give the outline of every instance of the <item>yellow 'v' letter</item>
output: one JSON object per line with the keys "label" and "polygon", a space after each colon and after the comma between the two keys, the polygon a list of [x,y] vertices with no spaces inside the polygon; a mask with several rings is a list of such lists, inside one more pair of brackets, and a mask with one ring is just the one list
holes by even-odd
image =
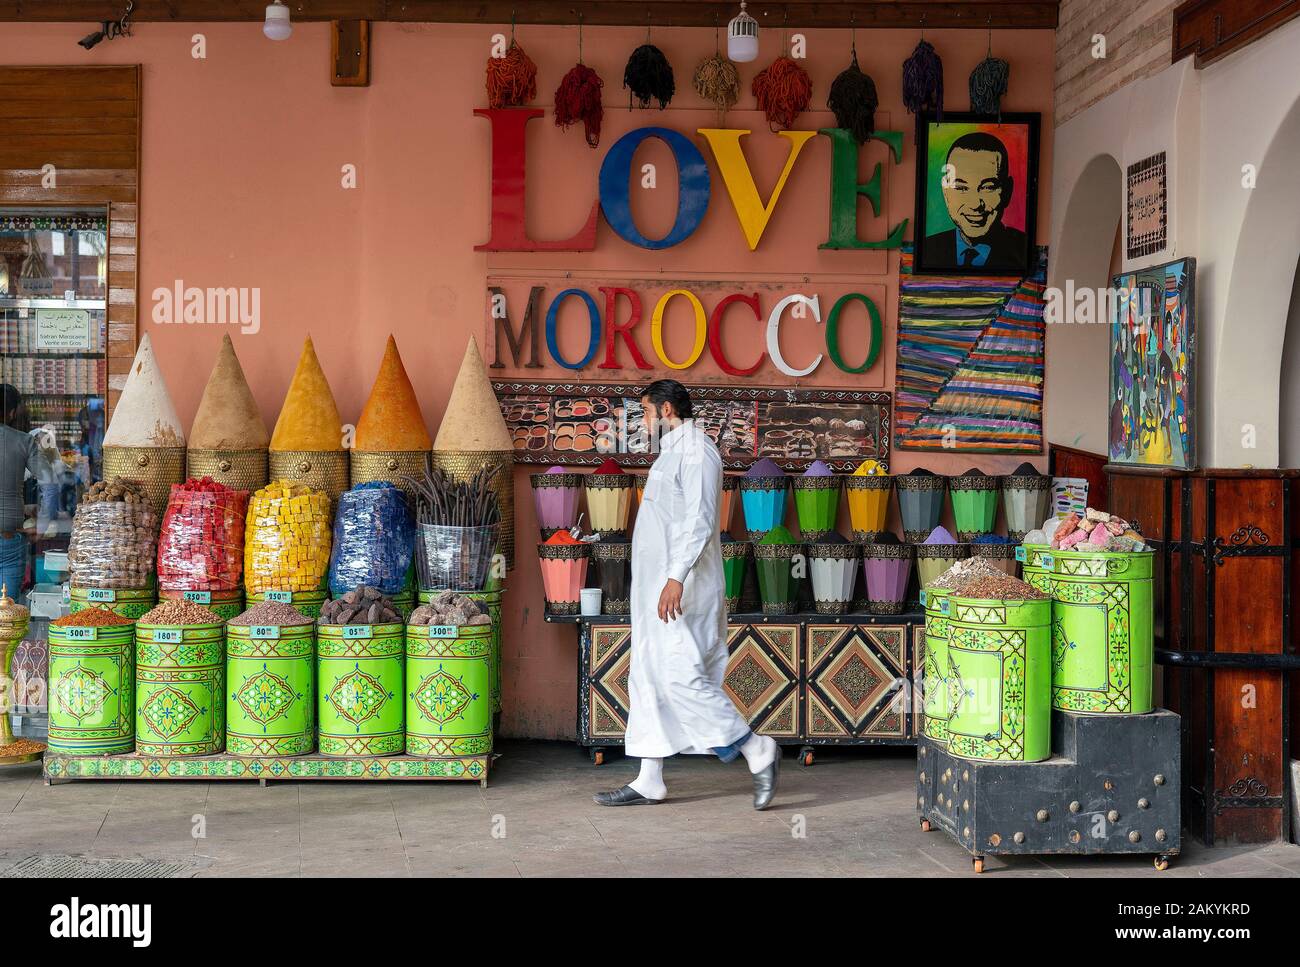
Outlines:
{"label": "yellow 'v' letter", "polygon": [[782,172],[766,204],[762,202],[740,143],[741,138],[751,132],[743,129],[704,129],[696,129],[708,142],[714,154],[734,208],[751,251],[756,249],[793,167],[803,147],[818,132],[814,131],[782,131],[776,133],[790,140],[791,147]]}

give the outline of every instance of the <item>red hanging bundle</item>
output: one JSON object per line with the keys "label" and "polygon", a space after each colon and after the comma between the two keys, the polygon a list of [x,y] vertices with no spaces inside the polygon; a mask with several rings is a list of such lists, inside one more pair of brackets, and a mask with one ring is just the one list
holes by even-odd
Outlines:
{"label": "red hanging bundle", "polygon": [[502,58],[488,57],[486,76],[486,90],[490,108],[498,108],[521,106],[535,99],[537,94],[536,78],[537,67],[520,46],[512,40],[509,48]]}
{"label": "red hanging bundle", "polygon": [[780,56],[768,67],[754,77],[751,88],[760,108],[764,111],[771,129],[789,128],[799,114],[806,110],[811,102],[812,82],[807,72],[792,59],[786,56]]}
{"label": "red hanging bundle", "polygon": [[554,95],[556,125],[565,129],[581,120],[583,124],[587,143],[594,149],[598,146],[603,115],[601,96],[603,82],[597,73],[585,64],[578,63],[564,76]]}

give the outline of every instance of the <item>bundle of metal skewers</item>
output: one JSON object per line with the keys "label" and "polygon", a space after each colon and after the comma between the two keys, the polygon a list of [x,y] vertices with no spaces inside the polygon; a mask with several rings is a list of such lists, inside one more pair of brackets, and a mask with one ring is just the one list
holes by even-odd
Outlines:
{"label": "bundle of metal skewers", "polygon": [[466,480],[457,480],[440,467],[430,466],[421,477],[405,477],[415,492],[417,525],[416,558],[418,579],[421,590],[475,591],[484,589],[499,540],[501,514],[498,496],[491,486],[498,467],[486,464]]}

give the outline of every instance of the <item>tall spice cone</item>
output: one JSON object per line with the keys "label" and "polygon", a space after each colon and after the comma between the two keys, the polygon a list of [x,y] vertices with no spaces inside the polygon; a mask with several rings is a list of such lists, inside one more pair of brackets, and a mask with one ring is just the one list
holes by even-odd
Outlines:
{"label": "tall spice cone", "polygon": [[105,434],[103,444],[104,478],[119,476],[137,480],[144,485],[156,512],[155,520],[161,522],[172,483],[182,483],[185,478],[186,448],[184,432],[153,351],[149,335],[145,333],[141,338],[135,358]]}
{"label": "tall spice cone", "polygon": [[394,339],[390,334],[378,373],[357,425],[351,458],[351,485],[378,480],[390,481],[409,493],[411,488],[405,477],[423,474],[431,443],[414,389],[404,367]]}
{"label": "tall spice cone", "polygon": [[201,399],[189,436],[187,455],[187,476],[192,477],[209,477],[235,489],[252,491],[265,486],[268,480],[267,454],[270,437],[236,354],[230,336],[226,335]]}
{"label": "tall spice cone", "polygon": [[334,398],[309,336],[305,342],[270,442],[269,464],[271,478],[296,480],[327,493],[333,501],[349,486],[349,455],[343,446],[342,422]]}

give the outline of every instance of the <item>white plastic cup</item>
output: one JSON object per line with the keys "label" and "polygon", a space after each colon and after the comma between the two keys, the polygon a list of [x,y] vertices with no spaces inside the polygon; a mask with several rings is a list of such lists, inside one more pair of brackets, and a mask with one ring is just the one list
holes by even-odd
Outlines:
{"label": "white plastic cup", "polygon": [[580,611],[582,616],[600,616],[601,612],[603,591],[599,588],[585,588],[580,590]]}

